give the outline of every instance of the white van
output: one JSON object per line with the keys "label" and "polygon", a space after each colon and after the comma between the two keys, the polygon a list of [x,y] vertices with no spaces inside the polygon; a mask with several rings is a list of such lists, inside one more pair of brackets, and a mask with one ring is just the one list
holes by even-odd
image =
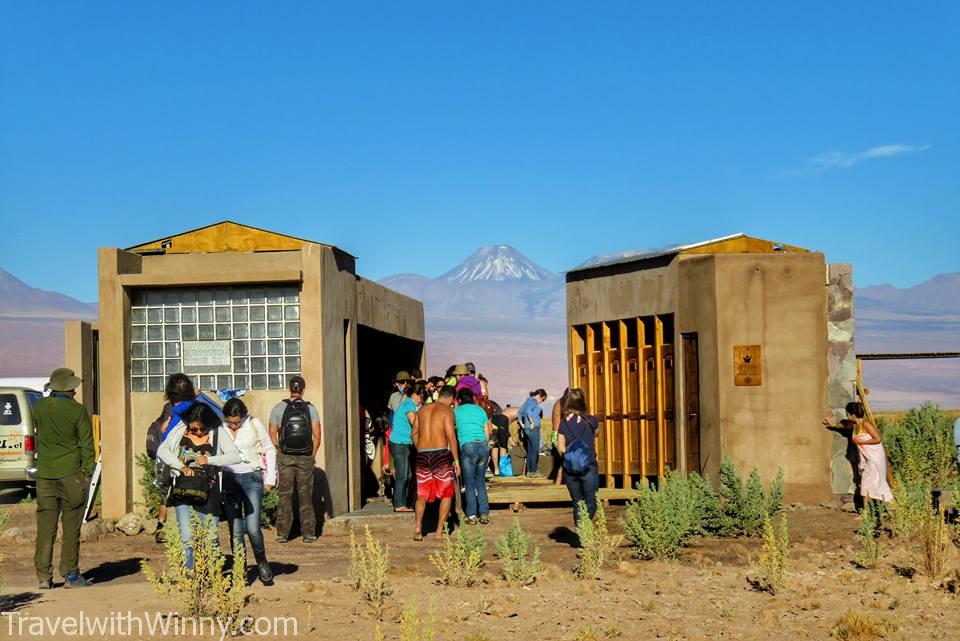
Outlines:
{"label": "white van", "polygon": [[0,485],[24,485],[32,484],[36,475],[35,460],[36,447],[32,411],[33,405],[44,396],[42,392],[23,387],[0,387]]}

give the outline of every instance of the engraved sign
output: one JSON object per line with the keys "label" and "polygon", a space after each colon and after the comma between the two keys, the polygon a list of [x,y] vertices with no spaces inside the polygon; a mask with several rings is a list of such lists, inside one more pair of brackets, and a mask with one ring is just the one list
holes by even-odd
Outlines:
{"label": "engraved sign", "polygon": [[182,363],[184,373],[190,374],[211,373],[228,373],[232,371],[231,352],[231,342],[227,340],[218,341],[182,341]]}
{"label": "engraved sign", "polygon": [[734,364],[735,386],[760,386],[762,383],[762,368],[761,345],[734,345]]}

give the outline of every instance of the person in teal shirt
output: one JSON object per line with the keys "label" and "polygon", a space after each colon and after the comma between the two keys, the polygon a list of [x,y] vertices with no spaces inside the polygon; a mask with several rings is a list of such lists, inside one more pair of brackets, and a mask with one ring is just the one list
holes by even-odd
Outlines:
{"label": "person in teal shirt", "polygon": [[485,481],[485,474],[489,460],[490,452],[488,442],[492,429],[491,424],[484,409],[475,404],[474,392],[469,388],[461,388],[457,393],[458,407],[454,410],[456,429],[461,459],[461,468],[465,489],[465,509],[467,523],[472,525],[478,522],[485,524],[489,523],[489,505]]}
{"label": "person in teal shirt", "polygon": [[414,449],[412,437],[412,425],[418,409],[422,403],[426,393],[424,383],[416,383],[408,382],[404,389],[404,397],[394,413],[389,441],[389,449],[394,471],[394,486],[393,503],[395,512],[412,512],[411,501],[413,484],[411,484]]}

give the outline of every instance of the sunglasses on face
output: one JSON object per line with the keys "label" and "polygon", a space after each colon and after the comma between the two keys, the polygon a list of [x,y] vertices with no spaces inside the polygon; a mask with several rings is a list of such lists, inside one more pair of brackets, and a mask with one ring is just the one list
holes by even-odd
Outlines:
{"label": "sunglasses on face", "polygon": [[191,426],[187,428],[186,432],[196,435],[205,435],[208,431],[206,427],[199,427],[199,428]]}

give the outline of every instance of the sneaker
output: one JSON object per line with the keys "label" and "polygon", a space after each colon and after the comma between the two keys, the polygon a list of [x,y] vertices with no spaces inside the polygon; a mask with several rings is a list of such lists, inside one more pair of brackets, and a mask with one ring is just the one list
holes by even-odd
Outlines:
{"label": "sneaker", "polygon": [[316,542],[317,538],[316,536],[304,536],[303,538],[303,542],[307,544],[311,544]]}
{"label": "sneaker", "polygon": [[40,580],[38,587],[41,590],[45,590],[52,589],[54,586],[52,579],[47,579],[43,580]]}
{"label": "sneaker", "polygon": [[279,535],[275,537],[275,542],[283,544],[289,541],[289,539],[287,536]]}
{"label": "sneaker", "polygon": [[92,581],[90,581],[82,576],[80,573],[76,572],[65,576],[64,588],[78,588],[89,587],[93,585]]}
{"label": "sneaker", "polygon": [[466,517],[466,523],[470,525],[476,525],[479,521],[478,517],[476,516],[470,516]]}
{"label": "sneaker", "polygon": [[488,515],[483,515],[479,517],[479,523],[483,525],[487,525],[490,523],[490,519]]}

